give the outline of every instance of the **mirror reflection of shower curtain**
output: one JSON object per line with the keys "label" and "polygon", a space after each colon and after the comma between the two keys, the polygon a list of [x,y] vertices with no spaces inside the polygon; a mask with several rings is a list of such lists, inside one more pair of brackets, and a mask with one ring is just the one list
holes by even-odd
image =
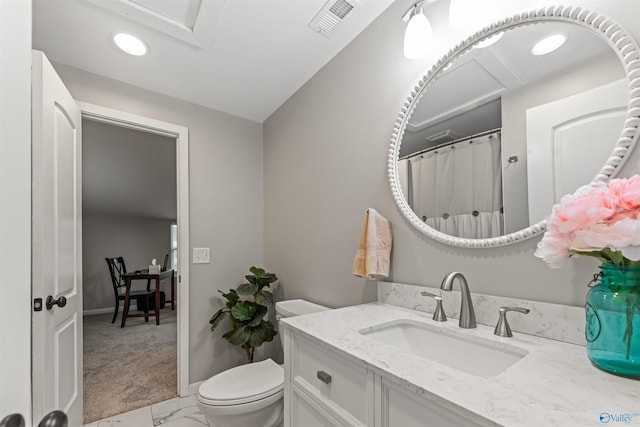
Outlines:
{"label": "mirror reflection of shower curtain", "polygon": [[485,238],[503,235],[502,200],[502,179],[500,130],[490,134],[462,141],[458,143],[418,155],[410,159],[411,165],[412,198],[414,212],[430,226],[449,235],[467,238]]}

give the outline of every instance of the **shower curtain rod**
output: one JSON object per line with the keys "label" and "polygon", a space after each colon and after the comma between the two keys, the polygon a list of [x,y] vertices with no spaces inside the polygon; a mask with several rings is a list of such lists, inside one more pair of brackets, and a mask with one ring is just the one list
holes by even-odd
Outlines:
{"label": "shower curtain rod", "polygon": [[444,143],[424,149],[414,153],[400,157],[399,160],[409,159],[418,155],[452,145],[467,141],[476,138],[498,132],[501,132],[501,128],[495,128],[495,129],[484,131],[479,133],[464,137]]}

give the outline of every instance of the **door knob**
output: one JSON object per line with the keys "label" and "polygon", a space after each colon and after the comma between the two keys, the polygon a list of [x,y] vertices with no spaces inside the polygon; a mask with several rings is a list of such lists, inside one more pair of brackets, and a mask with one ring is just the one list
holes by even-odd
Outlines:
{"label": "door knob", "polygon": [[17,413],[13,414],[11,414],[6,416],[1,420],[0,421],[0,427],[25,427],[25,422],[24,418],[21,414]]}
{"label": "door knob", "polygon": [[68,419],[67,415],[63,412],[58,410],[55,410],[46,415],[41,421],[38,425],[38,427],[68,427]]}
{"label": "door knob", "polygon": [[56,305],[57,305],[61,308],[65,306],[67,301],[65,297],[63,296],[58,297],[60,298],[54,299],[51,295],[47,297],[46,302],[46,306],[47,310],[51,310],[55,304]]}

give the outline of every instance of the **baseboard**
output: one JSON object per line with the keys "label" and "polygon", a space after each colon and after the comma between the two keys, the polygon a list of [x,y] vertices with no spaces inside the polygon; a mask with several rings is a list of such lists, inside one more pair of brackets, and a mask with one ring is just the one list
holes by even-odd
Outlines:
{"label": "baseboard", "polygon": [[[96,309],[84,310],[83,312],[83,316],[93,315],[109,313],[113,313],[114,312],[113,307],[111,308],[106,308]],[[121,312],[123,307],[119,307],[119,312]]]}
{"label": "baseboard", "polygon": [[[205,382],[203,381],[199,381],[201,382],[194,383],[189,385],[189,395],[193,395],[198,393],[198,390],[201,384]],[[183,397],[187,397],[185,396],[180,396]]]}

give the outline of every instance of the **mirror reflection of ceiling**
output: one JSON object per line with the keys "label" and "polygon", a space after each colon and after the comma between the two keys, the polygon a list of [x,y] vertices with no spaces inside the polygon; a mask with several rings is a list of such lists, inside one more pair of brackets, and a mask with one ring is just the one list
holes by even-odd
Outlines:
{"label": "mirror reflection of ceiling", "polygon": [[[522,26],[505,32],[495,44],[485,48],[473,48],[458,59],[428,88],[408,121],[400,153],[402,157],[435,145],[501,127],[501,97],[508,92],[560,73],[599,56],[609,56],[611,60],[620,62],[607,44],[590,30],[569,23],[546,22],[539,24]],[[549,35],[558,33],[566,35],[568,40],[561,48],[547,55],[535,56],[530,52],[536,42]]]}

